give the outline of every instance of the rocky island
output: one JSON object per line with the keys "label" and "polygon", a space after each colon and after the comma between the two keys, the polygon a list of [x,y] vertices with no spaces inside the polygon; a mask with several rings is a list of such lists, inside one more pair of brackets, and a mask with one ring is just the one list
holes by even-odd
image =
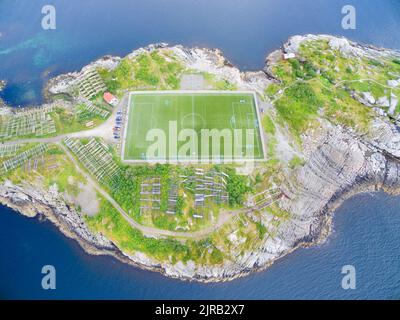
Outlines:
{"label": "rocky island", "polygon": [[[55,223],[65,235],[78,241],[85,250],[92,254],[110,254],[124,262],[176,278],[206,282],[231,280],[268,267],[279,258],[302,246],[310,246],[325,240],[330,233],[332,213],[342,201],[357,193],[376,190],[397,193],[400,185],[400,103],[400,52],[358,44],[348,40],[327,35],[294,36],[280,49],[267,56],[264,70],[256,72],[242,72],[226,60],[218,50],[156,44],[136,50],[124,58],[106,56],[85,67],[80,71],[58,76],[50,81],[45,88],[47,104],[18,111],[4,105],[0,112],[0,202],[30,217],[40,215]],[[162,163],[142,161],[132,164],[123,162],[124,137],[121,133],[127,131],[130,92],[179,91],[254,92],[261,137],[265,146],[263,159],[251,162],[229,163]],[[211,193],[202,192],[209,184],[213,187]]]}

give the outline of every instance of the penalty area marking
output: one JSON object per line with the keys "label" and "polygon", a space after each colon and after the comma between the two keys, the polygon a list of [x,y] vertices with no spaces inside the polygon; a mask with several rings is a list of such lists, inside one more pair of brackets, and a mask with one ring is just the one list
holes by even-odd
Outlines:
{"label": "penalty area marking", "polygon": [[[260,116],[256,92],[252,91],[239,91],[199,90],[170,90],[166,91],[133,91],[129,93],[129,100],[137,98],[138,95],[165,95],[163,96],[183,94],[192,95],[192,100],[198,95],[240,95],[244,95],[245,94],[252,95],[253,98],[251,103],[249,103],[249,97],[244,97],[239,102],[233,103],[239,107],[243,107],[250,104],[252,108],[255,108],[256,121],[255,119],[256,126],[251,126],[259,133],[259,137],[261,141],[257,140],[256,144],[262,153],[260,158],[246,159],[241,159],[244,161],[265,161],[266,148],[260,120]],[[192,113],[192,114],[183,116],[191,118],[183,120],[179,121],[184,125],[186,124],[194,126],[195,119],[204,128],[207,123],[201,115]],[[143,162],[143,160],[135,159],[126,159],[126,144],[128,141],[128,136],[133,137],[127,134],[128,126],[125,126],[125,130],[123,142],[122,155],[121,159],[125,163],[138,163]],[[235,109],[233,106],[232,111],[236,117],[237,113],[243,114],[243,119],[231,119],[234,123],[236,128],[240,125],[242,120],[244,120],[247,125],[249,121],[248,118],[249,116],[245,110],[241,109]],[[134,104],[128,103],[128,113],[134,109]],[[172,159],[158,159],[162,162],[167,162]],[[140,122],[137,118],[133,123]],[[172,105],[168,103],[163,106]],[[159,162],[150,160],[148,162]],[[233,127],[233,123],[229,124]],[[258,137],[255,133],[254,135]],[[189,160],[188,162],[193,162]],[[128,116],[127,119],[129,121]]]}

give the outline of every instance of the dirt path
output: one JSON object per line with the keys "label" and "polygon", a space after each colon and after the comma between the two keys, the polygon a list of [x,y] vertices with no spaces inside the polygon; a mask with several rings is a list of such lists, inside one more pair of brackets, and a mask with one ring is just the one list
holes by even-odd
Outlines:
{"label": "dirt path", "polygon": [[112,130],[115,125],[115,118],[117,111],[123,107],[127,102],[128,95],[125,95],[121,100],[118,106],[114,108],[112,113],[108,119],[103,123],[95,128],[87,130],[69,133],[63,134],[57,136],[45,138],[33,138],[21,139],[10,141],[6,141],[1,145],[12,145],[26,143],[57,143],[62,141],[65,137],[75,138],[96,137],[100,137],[109,142],[113,140],[113,134]]}

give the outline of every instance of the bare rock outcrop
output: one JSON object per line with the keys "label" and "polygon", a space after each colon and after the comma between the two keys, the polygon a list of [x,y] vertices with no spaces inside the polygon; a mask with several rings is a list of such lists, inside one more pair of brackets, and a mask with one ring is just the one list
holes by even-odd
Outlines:
{"label": "bare rock outcrop", "polygon": [[103,249],[112,249],[116,247],[106,238],[99,234],[93,234],[88,228],[80,214],[73,208],[67,205],[61,195],[54,186],[48,191],[34,187],[30,185],[18,186],[7,180],[4,184],[0,184],[0,202],[10,207],[19,211],[27,217],[34,217],[37,215],[43,215],[59,226],[66,235],[71,236],[71,233],[88,244]]}

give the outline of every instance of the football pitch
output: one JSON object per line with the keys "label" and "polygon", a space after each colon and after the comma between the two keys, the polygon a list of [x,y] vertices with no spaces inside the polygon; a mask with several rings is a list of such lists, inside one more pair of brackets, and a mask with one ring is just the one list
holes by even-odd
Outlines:
{"label": "football pitch", "polygon": [[[122,149],[122,160],[129,162],[154,161],[167,161],[232,160],[243,160],[264,159],[262,138],[260,134],[259,120],[254,93],[249,92],[166,92],[131,92],[130,96],[124,133]],[[154,146],[161,145],[160,149]]]}

